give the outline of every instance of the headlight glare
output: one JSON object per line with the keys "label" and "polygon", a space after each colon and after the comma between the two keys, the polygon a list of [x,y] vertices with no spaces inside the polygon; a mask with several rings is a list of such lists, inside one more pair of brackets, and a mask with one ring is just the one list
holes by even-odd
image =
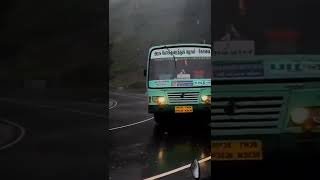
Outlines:
{"label": "headlight glare", "polygon": [[157,103],[160,104],[165,104],[166,100],[165,97],[158,97],[157,99]]}
{"label": "headlight glare", "polygon": [[207,104],[211,104],[211,96],[206,95],[202,95],[201,97],[201,101],[206,103]]}
{"label": "headlight glare", "polygon": [[291,113],[291,118],[292,122],[298,125],[301,125],[306,122],[310,115],[310,111],[308,109],[304,108],[295,108]]}
{"label": "headlight glare", "polygon": [[206,101],[210,98],[206,95],[202,95],[201,98],[202,101]]}

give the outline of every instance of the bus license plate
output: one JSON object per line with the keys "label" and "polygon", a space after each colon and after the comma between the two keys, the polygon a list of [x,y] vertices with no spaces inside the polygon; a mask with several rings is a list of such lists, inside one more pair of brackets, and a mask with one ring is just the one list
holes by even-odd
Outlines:
{"label": "bus license plate", "polygon": [[223,141],[212,141],[211,145],[212,155],[213,160],[219,161],[238,160],[262,160],[263,158],[262,146],[262,142],[258,140],[228,140]]}
{"label": "bus license plate", "polygon": [[175,106],[175,113],[189,113],[193,112],[193,107],[191,106]]}

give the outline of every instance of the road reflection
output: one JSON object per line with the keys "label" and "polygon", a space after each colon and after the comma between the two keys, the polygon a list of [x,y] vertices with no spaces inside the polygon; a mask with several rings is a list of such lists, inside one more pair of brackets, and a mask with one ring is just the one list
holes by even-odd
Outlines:
{"label": "road reflection", "polygon": [[[210,156],[210,127],[202,124],[198,123],[201,119],[177,119],[168,125],[170,126],[156,125],[153,128],[153,133],[147,146],[147,155],[143,172],[144,177],[158,174],[178,168],[185,165],[189,163],[196,158],[201,159]],[[211,170],[210,162],[206,162],[201,164],[201,168],[203,177],[210,175],[210,168]],[[184,176],[183,172],[181,176]]]}

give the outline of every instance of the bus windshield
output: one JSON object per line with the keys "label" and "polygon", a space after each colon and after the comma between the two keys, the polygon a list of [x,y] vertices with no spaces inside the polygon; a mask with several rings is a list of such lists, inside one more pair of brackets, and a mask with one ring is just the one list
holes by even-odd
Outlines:
{"label": "bus windshield", "polygon": [[176,58],[174,61],[173,58],[164,58],[154,59],[150,61],[149,71],[149,80],[165,80],[188,79],[210,79],[211,75],[210,69],[211,65],[210,57],[200,57],[196,58]]}
{"label": "bus windshield", "polygon": [[148,71],[148,75],[149,87],[188,87],[207,86],[211,86],[211,49],[208,47],[204,48],[200,47],[176,47],[174,48],[167,48],[159,49],[152,51],[149,61]]}
{"label": "bus windshield", "polygon": [[[219,80],[223,83],[227,80],[233,80],[239,82],[238,80],[267,79],[274,82],[282,82],[272,80],[279,79],[286,79],[303,81],[315,78],[320,78],[320,48],[319,44],[320,40],[319,32],[320,28],[312,19],[317,16],[312,13],[318,12],[317,7],[313,1],[291,0],[284,0],[280,1],[274,0],[249,1],[231,0],[231,1],[217,0],[213,11],[214,15],[213,36],[213,54],[214,58],[213,65],[213,80]],[[235,11],[234,7],[239,7],[238,11]],[[257,81],[253,80],[252,83],[264,81]]]}
{"label": "bus windshield", "polygon": [[[319,32],[320,28],[315,21],[312,21],[317,14],[319,6],[314,1],[292,0],[269,0],[253,1],[233,0],[228,1],[222,0],[216,0],[213,11],[213,41],[254,41],[255,55],[293,55],[298,54],[302,55],[309,54],[320,54],[320,46],[318,45],[320,40]],[[246,46],[241,49],[248,49],[247,44],[238,46]],[[234,9],[235,7],[239,7],[239,9]]]}

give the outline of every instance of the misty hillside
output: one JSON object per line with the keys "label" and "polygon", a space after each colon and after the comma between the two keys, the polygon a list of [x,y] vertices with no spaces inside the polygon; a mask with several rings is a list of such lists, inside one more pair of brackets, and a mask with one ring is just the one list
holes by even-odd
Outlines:
{"label": "misty hillside", "polygon": [[156,45],[179,43],[202,43],[204,39],[209,43],[211,39],[211,27],[210,14],[205,14],[210,12],[210,1],[206,0],[202,0],[196,3],[192,0],[163,0],[159,1],[141,0],[110,0],[109,5],[109,43],[110,57],[112,64],[110,67],[110,86],[129,86],[141,88],[145,86],[145,79],[143,76],[143,70],[146,65],[149,47]]}

